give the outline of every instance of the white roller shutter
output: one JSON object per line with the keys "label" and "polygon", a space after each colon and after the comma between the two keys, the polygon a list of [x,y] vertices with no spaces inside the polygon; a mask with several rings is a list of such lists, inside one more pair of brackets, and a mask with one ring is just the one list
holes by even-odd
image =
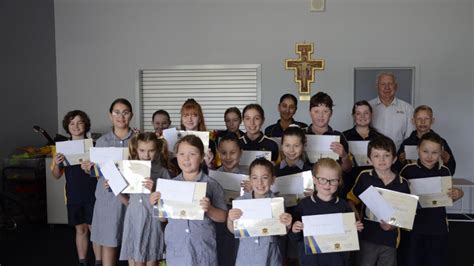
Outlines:
{"label": "white roller shutter", "polygon": [[180,108],[187,99],[193,98],[202,106],[206,124],[208,130],[217,129],[225,129],[224,113],[227,108],[234,106],[241,110],[249,103],[260,103],[261,65],[254,65],[186,65],[167,67],[151,70],[140,70],[140,77],[139,91],[140,119],[141,128],[146,131],[154,131],[151,122],[152,114],[159,109],[163,109],[169,112],[173,126],[179,127],[180,121]]}

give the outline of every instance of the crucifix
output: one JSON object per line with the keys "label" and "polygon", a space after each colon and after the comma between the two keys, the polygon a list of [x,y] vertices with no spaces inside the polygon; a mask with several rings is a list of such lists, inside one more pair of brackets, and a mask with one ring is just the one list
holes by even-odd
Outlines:
{"label": "crucifix", "polygon": [[297,59],[286,59],[286,69],[295,71],[294,80],[296,82],[299,84],[300,99],[308,99],[311,92],[311,83],[314,82],[315,76],[315,70],[324,70],[324,60],[314,60],[310,57],[313,52],[313,43],[297,43],[295,51],[301,57]]}

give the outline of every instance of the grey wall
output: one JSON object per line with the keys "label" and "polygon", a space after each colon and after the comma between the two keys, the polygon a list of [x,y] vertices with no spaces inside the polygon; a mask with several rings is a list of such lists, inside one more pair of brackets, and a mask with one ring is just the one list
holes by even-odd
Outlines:
{"label": "grey wall", "polygon": [[2,94],[0,107],[2,119],[0,150],[0,159],[15,152],[16,146],[42,146],[47,142],[40,134],[33,132],[32,125],[39,125],[52,134],[57,132],[57,122],[58,116],[56,76],[54,9],[54,0],[44,0],[40,1],[32,0],[1,0],[0,5],[0,30],[2,37],[0,44],[0,73],[1,77],[0,88]]}
{"label": "grey wall", "polygon": [[[471,134],[474,130],[474,125],[463,118],[467,115],[472,119],[474,98],[473,93],[473,5],[472,1],[382,0],[328,0],[325,13],[309,13],[308,1],[229,0],[129,1],[97,1],[55,0],[59,119],[67,111],[73,108],[86,109],[93,121],[93,131],[106,131],[109,126],[107,115],[108,106],[115,97],[124,97],[136,101],[138,69],[180,64],[262,64],[262,103],[267,112],[267,126],[277,119],[276,107],[278,99],[283,93],[296,91],[292,72],[284,70],[284,58],[295,58],[294,44],[301,41],[314,42],[316,49],[314,58],[326,59],[326,69],[318,74],[315,88],[324,90],[334,98],[336,106],[331,123],[334,128],[344,130],[351,127],[350,111],[353,101],[353,68],[368,66],[416,66],[415,104],[428,104],[434,108],[437,120],[434,128],[447,139],[458,160],[457,176],[473,178],[472,169],[474,150]],[[308,103],[300,103],[297,119],[309,122]]]}

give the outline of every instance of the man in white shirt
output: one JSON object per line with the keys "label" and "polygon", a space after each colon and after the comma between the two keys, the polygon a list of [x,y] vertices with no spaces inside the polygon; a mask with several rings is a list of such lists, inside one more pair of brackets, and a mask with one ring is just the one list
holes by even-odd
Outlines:
{"label": "man in white shirt", "polygon": [[397,86],[396,79],[393,73],[388,73],[384,72],[379,74],[377,77],[377,81],[378,97],[370,101],[373,111],[372,126],[376,128],[381,133],[391,138],[395,142],[397,150],[404,139],[408,138],[413,130],[413,126],[411,120],[413,116],[413,107],[408,103],[395,97]]}

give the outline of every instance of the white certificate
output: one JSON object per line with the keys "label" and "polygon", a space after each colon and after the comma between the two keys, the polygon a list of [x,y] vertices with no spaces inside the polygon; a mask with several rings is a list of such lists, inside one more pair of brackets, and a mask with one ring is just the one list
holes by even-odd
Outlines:
{"label": "white certificate", "polygon": [[240,191],[241,187],[241,183],[245,180],[248,180],[249,176],[248,175],[231,173],[213,170],[209,170],[209,176],[213,178],[226,190],[236,191]]}
{"label": "white certificate", "polygon": [[68,141],[56,142],[56,153],[62,153],[65,157],[65,162],[66,166],[75,165],[81,164],[84,161],[89,160],[89,156],[90,148],[93,147],[93,143],[92,139],[84,139],[80,140],[72,140]]}
{"label": "white certificate", "polygon": [[242,166],[249,166],[255,159],[260,158],[264,158],[270,161],[271,161],[272,153],[271,151],[260,151],[244,150],[241,157],[240,162],[239,164]]}
{"label": "white certificate", "polygon": [[364,204],[369,208],[372,213],[381,220],[386,221],[384,222],[389,222],[393,216],[395,211],[391,205],[385,200],[375,187],[369,186],[364,192],[359,195],[359,197]]}
{"label": "white certificate", "polygon": [[411,179],[409,180],[411,193],[417,195],[421,195],[430,194],[441,193],[442,189],[441,184],[441,177],[437,176],[439,177],[420,178],[416,179]]}
{"label": "white certificate", "polygon": [[171,180],[159,178],[157,181],[156,191],[159,191],[161,194],[161,199],[166,200],[184,203],[193,203],[193,197],[195,189],[196,182],[180,181]]}
{"label": "white certificate", "polygon": [[209,144],[209,132],[207,131],[191,131],[177,130],[177,135],[179,140],[180,139],[183,137],[187,135],[194,135],[201,139],[202,143],[203,141],[204,148],[204,152],[206,153],[208,152]]}
{"label": "white certificate", "polygon": [[452,188],[452,176],[443,176],[441,177],[420,178],[414,179],[409,179],[410,188],[411,194],[418,195],[419,197],[419,202],[422,208],[426,208],[443,207],[452,206],[453,202],[451,198],[447,196],[448,190]]}
{"label": "white certificate", "polygon": [[103,173],[104,178],[108,180],[108,183],[114,195],[117,195],[123,191],[128,185],[126,181],[118,169],[116,164],[112,161],[110,160],[102,164],[101,169],[102,175]]}
{"label": "white certificate", "polygon": [[209,170],[209,176],[213,178],[223,187],[226,204],[230,204],[236,198],[243,194],[243,189],[241,188],[241,184],[244,180],[248,180],[249,176],[247,175],[231,173],[212,170]]}
{"label": "white certificate", "polygon": [[332,142],[340,142],[340,136],[324,135],[306,135],[307,139],[307,144],[306,142],[305,150],[311,163],[315,163],[321,158],[331,158],[335,160],[339,159],[339,155],[331,150],[330,146]]}
{"label": "white certificate", "polygon": [[295,194],[299,195],[303,194],[306,189],[313,189],[312,175],[311,171],[305,171],[300,173],[277,177],[274,184],[272,185],[271,189],[274,193],[278,192],[282,195]]}
{"label": "white certificate", "polygon": [[149,194],[151,191],[144,187],[143,183],[145,180],[145,178],[150,178],[151,174],[151,161],[133,160],[125,160],[117,162],[118,168],[122,175],[125,179],[129,185],[121,192],[123,193],[134,194],[138,193],[142,193]]}
{"label": "white certificate", "polygon": [[261,199],[251,199],[235,200],[232,202],[233,208],[239,209],[242,211],[242,215],[240,219],[268,219],[272,218],[271,203],[271,198],[263,198]]}
{"label": "white certificate", "polygon": [[[357,231],[355,224],[355,217],[354,213],[342,213],[342,219],[343,229],[342,233],[326,234],[322,231],[316,232],[311,232],[314,226],[308,226],[304,221],[304,231],[303,229],[305,254],[316,254],[338,252],[357,250],[359,250],[359,245]],[[340,218],[333,217],[329,219],[328,218],[324,219],[322,223],[327,228],[331,228],[332,232],[340,232]],[[337,226],[332,226],[327,222],[336,222]],[[310,230],[311,233],[306,233],[304,232]],[[303,215],[302,219],[304,219],[308,222]],[[308,223],[312,224],[312,220]],[[319,235],[312,235],[317,234]]]}
{"label": "white certificate", "polygon": [[334,214],[313,215],[307,216],[302,216],[302,223],[304,224],[304,228],[303,235],[306,236],[322,236],[327,235],[342,234],[345,232],[343,222],[342,213],[336,213]]}
{"label": "white certificate", "polygon": [[110,147],[91,147],[90,150],[90,161],[100,166],[101,164],[110,160],[117,162],[123,160],[127,160],[128,158],[128,148]]}
{"label": "white certificate", "polygon": [[349,146],[349,150],[356,162],[358,166],[368,166],[370,165],[367,154],[367,150],[369,141],[348,141]]}
{"label": "white certificate", "polygon": [[416,161],[418,159],[418,155],[417,146],[415,145],[406,145],[405,147],[404,145],[405,155],[405,159],[408,160]]}
{"label": "white certificate", "polygon": [[173,128],[164,129],[162,134],[165,140],[167,141],[168,149],[170,152],[174,152],[174,147],[178,140],[178,134],[176,128],[173,127]]}
{"label": "white certificate", "polygon": [[[242,208],[243,216],[234,222],[234,234],[236,238],[240,238],[261,236],[282,235],[287,233],[285,225],[281,223],[279,218],[282,213],[284,213],[284,198],[269,198],[264,200],[270,200],[270,204],[264,201],[262,205],[256,202],[264,199],[234,200],[233,203],[233,208]],[[251,218],[257,218],[255,219],[245,219],[251,214]],[[244,202],[245,206],[241,206],[242,202]],[[256,212],[261,212],[265,214],[259,214]],[[257,219],[261,217],[268,217],[266,218]],[[252,206],[254,205],[259,205],[259,207]],[[248,213],[252,211],[252,214]]]}
{"label": "white certificate", "polygon": [[[180,183],[180,187],[184,183],[194,183],[194,191],[190,194],[192,195],[192,199],[191,203],[183,202],[181,197],[175,197],[182,201],[167,200],[168,199],[161,198],[159,202],[157,207],[154,208],[153,215],[162,218],[178,219],[197,220],[204,220],[204,211],[200,205],[200,200],[206,196],[207,183],[203,182],[175,181]],[[159,184],[157,184],[157,191],[162,192],[158,189]],[[157,179],[160,181],[161,179]]]}
{"label": "white certificate", "polygon": [[[393,217],[385,222],[394,226],[411,230],[412,229],[417,207],[418,201],[418,196],[399,192],[380,188],[375,188],[387,202],[391,205],[394,210]],[[379,222],[380,221],[368,208],[366,212],[369,221],[370,220],[372,221]]]}

